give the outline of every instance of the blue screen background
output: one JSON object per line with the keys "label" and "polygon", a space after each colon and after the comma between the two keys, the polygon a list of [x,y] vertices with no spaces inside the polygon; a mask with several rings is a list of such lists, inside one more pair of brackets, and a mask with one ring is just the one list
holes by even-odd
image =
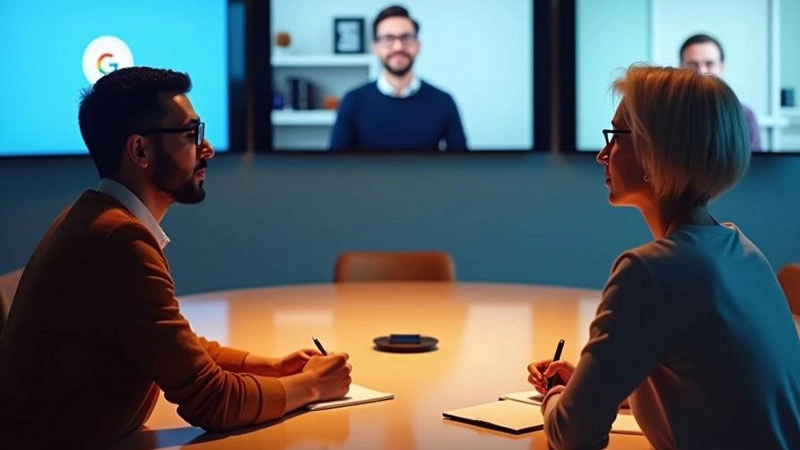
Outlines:
{"label": "blue screen background", "polygon": [[77,117],[81,91],[90,86],[83,73],[82,60],[84,49],[95,38],[104,35],[113,35],[125,41],[132,51],[135,65],[167,68],[189,73],[194,87],[189,95],[195,109],[206,124],[206,137],[217,151],[226,151],[229,145],[227,31],[227,0],[135,0],[127,2],[56,0],[2,0],[0,4],[2,23],[0,30],[0,78],[3,88],[3,103],[0,109],[0,156],[25,155],[86,154],[86,149],[80,134]]}

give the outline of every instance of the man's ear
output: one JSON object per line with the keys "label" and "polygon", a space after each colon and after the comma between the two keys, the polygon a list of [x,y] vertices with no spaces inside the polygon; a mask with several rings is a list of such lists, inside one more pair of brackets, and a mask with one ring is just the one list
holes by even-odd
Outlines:
{"label": "man's ear", "polygon": [[149,165],[149,160],[148,156],[149,150],[147,143],[143,136],[138,134],[134,134],[129,136],[125,144],[125,153],[134,164],[142,168],[147,168]]}

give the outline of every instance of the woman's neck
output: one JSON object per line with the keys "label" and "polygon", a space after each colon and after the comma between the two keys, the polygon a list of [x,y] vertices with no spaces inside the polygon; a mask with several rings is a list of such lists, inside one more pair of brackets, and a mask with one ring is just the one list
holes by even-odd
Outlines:
{"label": "woman's neck", "polygon": [[691,206],[676,200],[661,200],[648,207],[641,207],[639,208],[651,232],[655,239],[659,239],[668,235],[674,232],[681,227],[687,225],[715,225],[719,223],[712,217],[705,204]]}

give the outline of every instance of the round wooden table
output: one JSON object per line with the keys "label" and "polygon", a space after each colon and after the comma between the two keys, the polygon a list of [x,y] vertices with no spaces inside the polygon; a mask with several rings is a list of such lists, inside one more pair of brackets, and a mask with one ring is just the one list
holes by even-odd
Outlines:
{"label": "round wooden table", "polygon": [[[527,365],[531,360],[551,357],[558,339],[565,338],[563,358],[576,362],[600,299],[599,291],[541,286],[485,283],[404,283],[343,283],[235,290],[180,297],[181,310],[198,334],[229,346],[268,356],[281,356],[301,348],[313,348],[312,336],[319,338],[327,350],[349,352],[354,382],[376,390],[395,393],[393,400],[328,410],[296,413],[272,423],[233,433],[211,434],[190,426],[177,415],[175,406],[161,398],[145,427],[126,438],[115,449],[187,448],[192,449],[462,449],[547,449],[547,442],[542,431],[517,436],[442,419],[443,411],[496,400],[500,394],[531,389],[527,381]],[[384,353],[374,349],[373,338],[394,333],[415,333],[439,338],[438,350],[413,354]],[[647,449],[651,447],[643,436],[611,434],[609,449]]]}

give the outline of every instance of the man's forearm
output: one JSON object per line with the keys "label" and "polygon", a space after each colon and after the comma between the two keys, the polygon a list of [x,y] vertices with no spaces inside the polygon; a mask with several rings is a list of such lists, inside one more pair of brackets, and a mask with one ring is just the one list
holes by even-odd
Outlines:
{"label": "man's forearm", "polygon": [[263,376],[278,377],[282,375],[278,370],[278,359],[276,358],[263,357],[252,354],[248,354],[246,357],[242,366],[242,372],[250,373]]}

